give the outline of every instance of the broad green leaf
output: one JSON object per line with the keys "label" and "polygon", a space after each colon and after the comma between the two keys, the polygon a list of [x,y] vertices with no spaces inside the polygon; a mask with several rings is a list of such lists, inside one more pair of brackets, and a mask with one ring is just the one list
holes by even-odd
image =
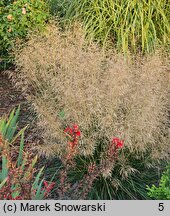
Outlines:
{"label": "broad green leaf", "polygon": [[[13,137],[15,132],[16,132],[17,124],[18,119],[20,111],[20,105],[17,110],[16,109],[16,113],[14,108],[14,110],[13,110],[10,116],[7,124],[8,126],[5,136],[8,140],[9,142],[11,141]],[[15,112],[15,116],[14,113],[14,111]]]}

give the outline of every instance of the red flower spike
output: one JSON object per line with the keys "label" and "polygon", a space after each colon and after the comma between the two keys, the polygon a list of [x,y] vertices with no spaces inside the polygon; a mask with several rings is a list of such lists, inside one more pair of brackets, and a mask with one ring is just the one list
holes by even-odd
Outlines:
{"label": "red flower spike", "polygon": [[50,184],[48,188],[49,191],[51,191],[55,185],[55,182],[54,182],[50,183]]}
{"label": "red flower spike", "polygon": [[71,136],[73,134],[73,130],[71,128],[67,127],[64,131],[66,133],[68,133],[69,132]]}
{"label": "red flower spike", "polygon": [[74,132],[78,132],[79,130],[78,131],[79,128],[77,124],[74,124],[73,127]]}
{"label": "red flower spike", "polygon": [[44,180],[45,189],[48,193],[49,192],[51,191],[55,184],[54,182],[53,182],[49,184],[48,185],[47,181]]}
{"label": "red flower spike", "polygon": [[[65,157],[69,160],[73,157],[76,152],[76,151],[75,147],[77,146],[79,141],[78,137],[82,136],[81,135],[81,131],[80,133],[79,126],[77,124],[73,124],[72,128],[68,127],[63,131],[65,132],[67,136],[69,136],[69,140],[68,143],[70,148],[69,149],[68,155]],[[69,135],[68,134],[69,132]]]}
{"label": "red flower spike", "polygon": [[68,127],[63,131],[66,133],[70,132],[68,133],[71,135],[81,136],[81,133],[79,129],[78,125],[74,124],[73,127],[73,128]]}
{"label": "red flower spike", "polygon": [[112,139],[112,144],[117,146],[115,147],[118,148],[122,148],[123,146],[124,140],[120,140],[119,138],[115,137]]}
{"label": "red flower spike", "polygon": [[76,133],[76,136],[81,136],[81,133],[79,129]]}
{"label": "red flower spike", "polygon": [[48,185],[47,181],[43,180],[45,181],[43,182],[46,188],[48,187]]}

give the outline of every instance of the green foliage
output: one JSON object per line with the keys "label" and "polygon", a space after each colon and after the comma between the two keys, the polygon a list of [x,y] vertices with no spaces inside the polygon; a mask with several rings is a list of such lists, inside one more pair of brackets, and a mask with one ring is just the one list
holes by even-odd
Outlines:
{"label": "green foliage", "polygon": [[148,194],[150,197],[158,200],[170,200],[170,163],[167,167],[165,172],[163,172],[162,177],[161,176],[160,182],[158,186],[152,185],[152,187],[147,186]]}
{"label": "green foliage", "polygon": [[26,129],[21,130],[14,138],[15,131],[16,133],[17,126],[17,122],[19,115],[20,109],[20,105],[16,111],[15,110],[15,109],[12,111],[8,119],[7,120],[2,118],[0,121],[0,131],[4,139],[8,140],[8,142],[13,143],[12,139],[14,139],[14,140],[22,133],[24,132],[22,131]]}
{"label": "green foliage", "polygon": [[[43,199],[48,194],[46,189],[42,188],[44,180],[42,178],[41,180],[43,169],[42,167],[38,173],[36,170],[36,175],[34,178],[35,166],[37,162],[37,156],[33,157],[30,157],[31,153],[24,150],[25,146],[24,141],[24,132],[26,127],[21,130],[16,134],[17,129],[18,117],[19,117],[20,107],[19,107],[15,112],[15,109],[12,111],[8,119],[2,118],[0,121],[0,180],[0,199]],[[19,139],[20,137],[20,141],[19,152],[16,151],[13,145],[15,141]],[[17,158],[13,158],[13,154],[17,154]]]}
{"label": "green foliage", "polygon": [[59,14],[63,18],[64,22],[68,22],[72,21],[77,20],[82,22],[86,31],[87,36],[99,42],[104,46],[110,45],[114,46],[119,50],[126,52],[129,50],[136,52],[140,50],[143,52],[148,52],[152,51],[159,45],[169,46],[170,25],[170,17],[169,13],[170,9],[170,5],[167,0],[146,0],[139,1],[133,0],[113,0],[92,0],[94,1],[88,0],[62,0],[64,1],[59,0],[57,1],[51,0],[51,8],[53,12]]}
{"label": "green foliage", "polygon": [[2,0],[0,4],[0,54],[1,52],[0,57],[5,60],[9,60],[9,56],[8,55],[10,51],[14,48],[15,44],[18,40],[24,39],[27,35],[28,31],[37,30],[43,30],[45,25],[45,23],[49,15],[47,6],[43,0],[24,0],[10,1]]}

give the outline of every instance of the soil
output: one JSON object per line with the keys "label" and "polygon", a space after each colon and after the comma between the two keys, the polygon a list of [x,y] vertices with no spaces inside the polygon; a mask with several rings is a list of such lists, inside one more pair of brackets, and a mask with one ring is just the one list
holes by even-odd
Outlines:
{"label": "soil", "polygon": [[20,104],[21,108],[18,125],[18,130],[28,125],[28,127],[25,134],[25,141],[34,144],[38,143],[40,140],[35,130],[35,123],[36,117],[31,107],[20,91],[16,89],[12,83],[9,79],[7,73],[3,72],[5,71],[0,71],[0,118],[3,116],[7,117],[13,109],[18,107]]}

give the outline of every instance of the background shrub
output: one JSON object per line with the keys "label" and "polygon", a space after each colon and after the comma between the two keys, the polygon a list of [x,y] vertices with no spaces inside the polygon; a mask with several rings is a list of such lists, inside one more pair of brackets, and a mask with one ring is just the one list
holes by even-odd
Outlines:
{"label": "background shrub", "polygon": [[163,1],[155,0],[151,1],[141,0],[143,1],[125,0],[121,1],[117,0],[102,0],[104,1],[96,0],[71,0],[73,1],[68,0],[60,1],[62,0],[53,1],[55,0],[50,0],[51,6],[52,11],[62,17],[64,22],[69,23],[74,20],[78,20],[82,22],[88,38],[95,40],[99,42],[105,46],[109,45],[114,46],[119,50],[126,52],[130,49],[131,51],[136,52],[140,50],[143,52],[149,52],[154,50],[158,45],[162,45],[169,46],[170,22],[169,9],[170,11],[170,5],[167,0],[161,0]]}
{"label": "background shrub", "polygon": [[28,32],[36,29],[41,31],[44,27],[46,22],[49,15],[48,13],[48,9],[44,1],[42,0],[24,0],[10,1],[2,0],[0,4],[0,58],[3,60],[7,58],[8,61],[9,57],[9,52],[11,52],[18,40],[25,38]]}

